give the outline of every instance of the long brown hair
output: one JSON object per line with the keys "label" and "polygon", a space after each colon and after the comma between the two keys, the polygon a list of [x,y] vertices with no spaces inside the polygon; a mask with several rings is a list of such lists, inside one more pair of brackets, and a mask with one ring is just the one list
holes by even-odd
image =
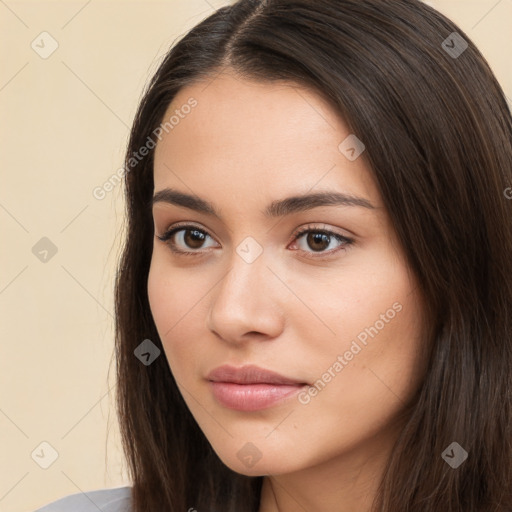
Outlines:
{"label": "long brown hair", "polygon": [[[269,82],[281,80],[306,86],[326,98],[366,147],[365,156],[411,268],[415,274],[425,300],[429,323],[428,371],[392,453],[373,507],[378,512],[502,512],[512,507],[512,192],[512,134],[512,119],[505,97],[486,60],[462,30],[434,9],[416,0],[241,0],[204,19],[171,48],[147,86],[134,121],[126,154],[127,235],[116,281],[116,332],[117,404],[123,444],[133,482],[133,512],[186,511],[258,512],[262,478],[237,474],[225,466],[213,450],[183,400],[164,356],[145,367],[134,355],[135,348],[147,338],[163,351],[148,303],[147,282],[154,233],[151,206],[153,190],[153,149],[135,162],[134,156],[153,136],[171,102],[180,89],[196,81],[212,79],[217,71],[229,67],[245,78]],[[456,470],[441,455],[455,441],[469,454]]]}

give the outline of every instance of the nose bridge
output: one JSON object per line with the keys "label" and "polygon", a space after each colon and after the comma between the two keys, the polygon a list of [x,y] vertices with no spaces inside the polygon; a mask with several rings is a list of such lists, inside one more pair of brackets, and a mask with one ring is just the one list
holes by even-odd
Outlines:
{"label": "nose bridge", "polygon": [[247,236],[235,247],[230,259],[230,270],[220,284],[222,288],[220,294],[225,295],[229,301],[247,302],[247,298],[251,301],[257,298],[262,289],[264,281],[271,274],[267,266],[268,261],[263,246],[253,236]]}
{"label": "nose bridge", "polygon": [[217,290],[210,306],[209,327],[225,338],[237,338],[247,332],[259,332],[272,335],[278,327],[278,319],[275,315],[275,294],[269,291],[273,285],[266,280],[273,278],[272,272],[267,268],[268,258],[263,246],[252,237],[246,237],[234,248],[230,258],[228,271],[218,284]]}

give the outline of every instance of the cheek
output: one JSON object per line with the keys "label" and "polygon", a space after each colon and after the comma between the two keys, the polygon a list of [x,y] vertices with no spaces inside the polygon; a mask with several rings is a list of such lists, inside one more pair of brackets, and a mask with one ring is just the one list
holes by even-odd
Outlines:
{"label": "cheek", "polygon": [[[421,314],[419,307],[419,297],[411,293],[411,287],[405,287],[394,291],[389,301],[384,301],[381,308],[373,312],[378,314],[368,322],[355,339],[361,350],[342,372],[342,378],[338,383],[344,391],[354,398],[353,407],[357,407],[357,403],[367,403],[369,416],[375,415],[375,420],[394,414],[414,395],[424,376],[424,360],[421,356],[421,350],[424,343]],[[385,312],[389,308],[384,320],[379,319],[378,313]]]}
{"label": "cheek", "polygon": [[195,296],[200,290],[186,278],[186,274],[172,268],[166,260],[166,256],[159,248],[153,255],[147,281],[148,297],[152,314],[161,338],[162,342],[173,332],[175,328],[191,309],[197,300]]}
{"label": "cheek", "polygon": [[[395,395],[406,397],[412,392],[422,378],[425,360],[421,357],[423,326],[423,305],[415,282],[408,272],[403,261],[388,256],[367,263],[362,271],[346,278],[341,287],[333,287],[330,296],[334,299],[329,309],[329,322],[337,333],[336,339],[323,348],[324,355],[316,359],[323,362],[318,366],[324,373],[330,369],[337,376],[325,397],[335,398],[342,396],[357,409],[357,404],[375,400],[375,407],[386,397],[393,401],[397,399]],[[339,356],[344,360],[332,370]]]}
{"label": "cheek", "polygon": [[[308,429],[316,434],[319,444],[325,447],[326,452],[334,447],[341,450],[361,439],[367,439],[388,426],[397,416],[417,390],[424,377],[424,371],[419,353],[421,345],[421,326],[417,304],[404,287],[402,295],[397,288],[391,297],[401,302],[402,308],[381,330],[374,331],[368,328],[373,326],[381,309],[378,305],[392,306],[394,300],[364,304],[368,307],[365,318],[369,320],[363,326],[351,323],[350,329],[355,335],[340,338],[336,344],[330,346],[329,357],[321,361],[316,367],[313,397],[302,395],[301,410],[307,420]],[[359,331],[367,334],[366,344],[359,341],[356,337]],[[378,314],[373,320],[374,313]]]}
{"label": "cheek", "polygon": [[170,290],[172,289],[166,279],[165,273],[161,271],[161,268],[155,263],[155,259],[153,257],[148,276],[147,288],[150,307],[153,318],[158,330],[161,336],[163,330],[165,317],[163,313],[170,308],[172,298],[170,295]]}
{"label": "cheek", "polygon": [[169,348],[173,346],[168,341],[175,337],[182,323],[180,320],[185,316],[186,312],[184,308],[188,301],[186,299],[183,292],[178,293],[177,290],[181,290],[180,286],[175,279],[176,276],[172,277],[172,273],[165,269],[165,265],[160,264],[157,258],[153,258],[149,272],[147,285],[148,295],[152,316],[165,351],[169,360]]}
{"label": "cheek", "polygon": [[[357,268],[352,268],[341,276],[336,276],[322,288],[322,293],[318,293],[311,300],[317,310],[336,334],[329,345],[335,354],[350,349],[351,342],[356,339],[362,347],[369,346],[372,340],[385,339],[392,340],[391,345],[400,343],[406,330],[414,331],[418,329],[419,303],[414,295],[415,285],[402,262],[394,257],[387,251],[376,252],[358,257]],[[380,349],[385,349],[387,344],[382,343]],[[322,346],[325,351],[326,345],[323,339]]]}
{"label": "cheek", "polygon": [[194,332],[195,326],[200,326],[199,316],[204,313],[200,299],[205,293],[203,289],[193,284],[185,277],[179,278],[184,275],[178,270],[172,271],[160,255],[155,255],[152,260],[148,276],[147,289],[151,313],[170,366],[175,377],[181,381],[180,374],[175,372],[181,368],[189,368],[194,362],[201,336],[199,332]]}

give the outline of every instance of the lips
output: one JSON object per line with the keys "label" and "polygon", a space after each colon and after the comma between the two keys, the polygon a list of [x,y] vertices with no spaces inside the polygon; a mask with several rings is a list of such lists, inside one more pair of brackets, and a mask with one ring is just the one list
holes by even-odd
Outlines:
{"label": "lips", "polygon": [[207,379],[214,382],[226,382],[240,384],[263,384],[286,385],[303,385],[307,383],[299,380],[288,378],[272,371],[264,369],[254,365],[249,365],[238,368],[228,365],[224,365],[215,369],[208,374]]}
{"label": "lips", "polygon": [[207,377],[209,385],[213,395],[219,404],[230,409],[248,412],[263,409],[275,404],[300,392],[307,384],[298,380],[289,378],[268,370],[252,365],[237,368],[225,365],[214,369]]}

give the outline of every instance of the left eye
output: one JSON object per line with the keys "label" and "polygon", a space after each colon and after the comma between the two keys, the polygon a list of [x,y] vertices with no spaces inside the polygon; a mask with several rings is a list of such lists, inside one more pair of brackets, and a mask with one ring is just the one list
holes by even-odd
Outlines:
{"label": "left eye", "polygon": [[[200,255],[205,253],[200,250],[206,238],[210,237],[207,232],[191,225],[179,226],[170,229],[161,236],[157,236],[158,239],[168,244],[171,251],[177,254],[186,255]],[[320,253],[319,256],[343,250],[348,246],[353,243],[353,239],[349,238],[337,233],[328,230],[320,229],[307,228],[295,234],[294,241],[304,239],[308,245],[312,250],[311,252],[301,248],[301,252],[310,253]],[[326,251],[333,241],[337,241],[341,247]],[[178,248],[180,244],[186,248],[193,249],[192,251],[185,250]],[[314,254],[308,257],[318,257]],[[174,239],[178,239],[178,242]]]}
{"label": "left eye", "polygon": [[[309,247],[313,249],[313,252],[331,253],[344,248],[352,243],[352,239],[346,237],[328,230],[306,229],[296,235],[297,240],[303,239]],[[331,244],[334,241],[341,245],[341,248],[337,249],[326,250]]]}

